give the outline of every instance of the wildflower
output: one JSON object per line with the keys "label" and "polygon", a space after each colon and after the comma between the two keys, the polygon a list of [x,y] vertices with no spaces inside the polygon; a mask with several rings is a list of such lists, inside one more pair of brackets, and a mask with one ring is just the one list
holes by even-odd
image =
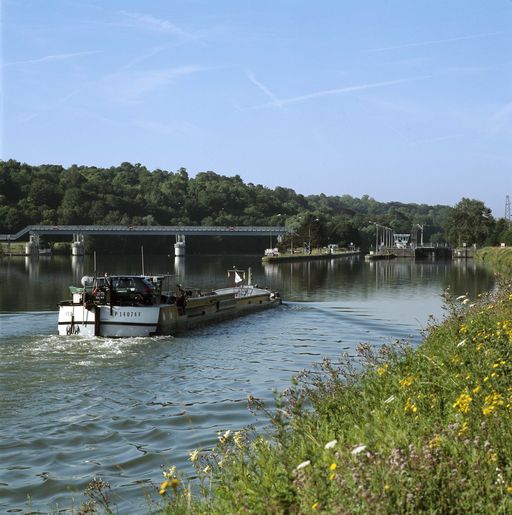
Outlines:
{"label": "wildflower", "polygon": [[329,477],[330,482],[331,481],[335,479],[336,478],[336,474],[335,473],[331,473]]}
{"label": "wildflower", "polygon": [[161,495],[165,495],[166,494],[166,490],[169,485],[169,482],[167,481],[165,481],[161,483],[160,488],[159,494]]}
{"label": "wildflower", "polygon": [[414,377],[412,376],[407,376],[399,382],[402,388],[406,388],[410,386],[414,381]]}
{"label": "wildflower", "polygon": [[428,442],[428,446],[430,449],[434,449],[439,447],[441,443],[442,439],[440,435],[436,435]]}
{"label": "wildflower", "polygon": [[329,468],[330,468],[331,472],[332,471],[336,470],[337,466],[337,464],[336,463],[332,463]]}
{"label": "wildflower", "polygon": [[228,430],[222,434],[221,432],[218,432],[218,439],[221,444],[225,444],[228,441],[232,431]]}
{"label": "wildflower", "polygon": [[237,447],[241,448],[243,446],[244,442],[244,436],[242,432],[240,431],[238,431],[234,433],[233,438]]}
{"label": "wildflower", "polygon": [[162,472],[163,475],[166,480],[169,480],[176,476],[176,466],[173,466],[168,469]]}
{"label": "wildflower", "polygon": [[477,385],[474,389],[473,387],[473,390],[472,390],[474,394],[477,394],[481,389],[481,385]]}
{"label": "wildflower", "polygon": [[472,400],[472,398],[469,394],[464,392],[460,395],[452,406],[460,411],[460,412],[464,413],[468,413],[470,409],[470,405]]}
{"label": "wildflower", "polygon": [[467,421],[464,421],[459,431],[458,432],[458,436],[462,436],[466,433],[468,428],[468,424]]}
{"label": "wildflower", "polygon": [[167,482],[170,487],[174,489],[175,489],[179,486],[180,482],[179,480],[180,479],[174,478]]}
{"label": "wildflower", "polygon": [[389,491],[390,487],[390,486],[389,484],[385,484],[384,487],[384,491],[387,491],[385,492]]}
{"label": "wildflower", "polygon": [[366,449],[366,445],[362,444],[360,444],[354,448],[351,452],[352,455],[356,455],[360,453]]}
{"label": "wildflower", "polygon": [[334,439],[325,444],[324,449],[331,449],[337,444],[337,440],[335,439]]}
{"label": "wildflower", "polygon": [[300,470],[310,465],[311,463],[310,459],[305,461],[299,464],[296,468],[296,470]]}
{"label": "wildflower", "polygon": [[312,510],[317,510],[319,506],[319,504],[320,503],[316,502],[312,505]]}
{"label": "wildflower", "polygon": [[484,403],[484,407],[482,409],[482,413],[486,416],[490,415],[500,406],[504,405],[504,401],[501,394],[497,392],[493,392],[485,397]]}
{"label": "wildflower", "polygon": [[387,371],[389,366],[388,364],[384,364],[384,365],[378,368],[377,370],[377,374],[380,376],[384,375]]}
{"label": "wildflower", "polygon": [[408,398],[404,407],[404,412],[407,413],[411,412],[412,413],[416,413],[417,411],[417,407],[415,403],[411,401],[412,400]]}
{"label": "wildflower", "polygon": [[196,462],[199,456],[199,452],[198,450],[194,450],[189,454],[189,458],[192,463]]}
{"label": "wildflower", "polygon": [[205,465],[207,466],[205,468],[204,466],[203,473],[207,474],[209,473],[211,469],[209,465]]}

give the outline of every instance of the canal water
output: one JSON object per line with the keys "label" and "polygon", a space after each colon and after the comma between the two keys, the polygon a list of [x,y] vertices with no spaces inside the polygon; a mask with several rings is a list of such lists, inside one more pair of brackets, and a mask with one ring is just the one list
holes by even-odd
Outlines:
{"label": "canal water", "polygon": [[[378,346],[401,338],[417,344],[430,315],[443,318],[441,293],[449,286],[454,296],[467,293],[472,297],[495,286],[492,274],[470,262],[418,262],[403,260],[369,263],[354,257],[300,263],[262,264],[259,256],[188,256],[183,259],[145,255],[145,273],[172,273],[178,282],[191,287],[210,288],[228,285],[227,270],[234,266],[252,269],[254,282],[280,291],[285,302],[280,308],[201,328],[178,337],[107,339],[57,336],[57,301],[68,298],[68,287],[93,271],[93,258],[50,257],[31,259],[20,257],[0,260],[0,512],[76,512],[84,498],[82,493],[91,479],[99,476],[110,484],[119,513],[147,513],[159,499],[154,486],[162,480],[161,469],[175,464],[184,475],[194,474],[187,459],[189,450],[215,446],[217,432],[253,424],[261,428],[266,420],[254,418],[246,407],[249,394],[271,402],[273,389],[286,389],[293,375],[326,357],[335,359],[343,353],[354,355],[356,346],[363,341]],[[141,273],[141,258],[132,256],[102,256],[97,259],[98,272]]]}

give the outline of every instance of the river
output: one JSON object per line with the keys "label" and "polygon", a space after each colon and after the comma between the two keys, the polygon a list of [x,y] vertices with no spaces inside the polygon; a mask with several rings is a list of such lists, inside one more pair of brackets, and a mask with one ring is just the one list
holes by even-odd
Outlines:
{"label": "river", "polygon": [[[247,409],[248,394],[271,402],[273,389],[287,388],[293,375],[325,357],[336,359],[342,353],[353,355],[360,341],[379,345],[403,338],[417,344],[431,314],[440,319],[443,315],[441,294],[448,286],[455,295],[467,293],[472,297],[495,286],[492,274],[471,262],[417,262],[406,260],[368,263],[356,257],[298,263],[262,264],[259,256],[188,256],[174,259],[167,256],[144,256],[145,272],[176,274],[176,282],[208,289],[227,285],[227,268],[252,268],[254,282],[280,291],[285,302],[280,308],[200,328],[178,337],[107,339],[57,336],[57,301],[68,298],[68,285],[79,284],[81,276],[93,273],[92,257],[3,258],[0,267],[0,512],[77,512],[87,485],[93,477],[101,477],[112,485],[112,496],[120,513],[147,513],[159,499],[153,485],[162,481],[161,468],[176,465],[186,476],[194,473],[187,459],[189,450],[215,446],[217,431],[235,430],[252,423],[261,428],[265,421],[255,418]],[[97,271],[113,273],[141,273],[141,258],[133,256],[98,256]]]}

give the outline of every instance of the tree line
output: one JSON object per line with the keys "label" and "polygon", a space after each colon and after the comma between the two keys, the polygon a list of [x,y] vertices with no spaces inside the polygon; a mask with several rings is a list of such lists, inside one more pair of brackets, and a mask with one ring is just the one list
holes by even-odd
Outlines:
{"label": "tree line", "polygon": [[[512,245],[512,230],[505,219],[496,220],[482,201],[463,198],[455,207],[399,202],[380,202],[366,195],[356,198],[349,195],[303,195],[285,187],[268,188],[260,184],[246,183],[237,175],[229,177],[210,171],[199,173],[191,178],[184,167],[174,172],[158,169],[150,171],[144,165],[125,162],[118,166],[107,168],[73,165],[67,168],[57,165],[46,164],[35,166],[13,160],[0,161],[0,233],[13,233],[31,224],[58,225],[210,225],[218,226],[285,225],[292,231],[288,239],[295,238],[295,246],[307,243],[313,246],[324,246],[330,243],[346,246],[352,244],[366,249],[375,244],[375,223],[391,228],[396,233],[411,233],[414,237],[422,225],[425,242],[477,245],[505,242]],[[283,245],[289,245],[292,241],[284,241]]]}

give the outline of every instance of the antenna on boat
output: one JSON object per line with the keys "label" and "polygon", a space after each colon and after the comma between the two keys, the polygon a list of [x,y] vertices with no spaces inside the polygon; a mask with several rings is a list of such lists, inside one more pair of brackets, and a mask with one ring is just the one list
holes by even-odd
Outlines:
{"label": "antenna on boat", "polygon": [[142,275],[145,275],[144,260],[144,250],[142,244],[141,246],[141,254],[142,270]]}

